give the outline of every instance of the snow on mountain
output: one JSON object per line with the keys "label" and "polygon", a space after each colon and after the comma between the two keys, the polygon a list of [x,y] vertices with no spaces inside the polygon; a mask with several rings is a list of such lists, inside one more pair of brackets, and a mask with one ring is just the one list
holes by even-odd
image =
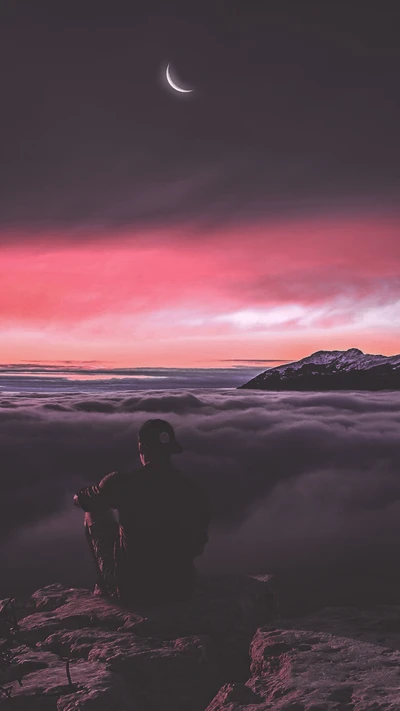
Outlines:
{"label": "snow on mountain", "polygon": [[400,389],[400,355],[389,356],[365,354],[359,349],[353,348],[344,351],[318,351],[298,361],[267,369],[262,373],[240,387],[245,388],[279,390],[283,389],[287,390],[352,389],[374,390],[385,389]]}

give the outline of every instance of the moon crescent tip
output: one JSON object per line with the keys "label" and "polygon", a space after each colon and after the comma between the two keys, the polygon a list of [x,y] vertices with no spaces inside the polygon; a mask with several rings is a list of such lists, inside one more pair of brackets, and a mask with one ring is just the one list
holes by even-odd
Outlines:
{"label": "moon crescent tip", "polygon": [[170,64],[169,62],[166,68],[166,78],[169,85],[176,91],[180,93],[192,93],[194,89],[184,89],[178,86],[178,84],[171,78],[169,70]]}

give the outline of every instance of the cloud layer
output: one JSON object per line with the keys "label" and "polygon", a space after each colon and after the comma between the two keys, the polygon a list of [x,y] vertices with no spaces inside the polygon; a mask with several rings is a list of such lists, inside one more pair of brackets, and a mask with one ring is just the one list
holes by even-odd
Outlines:
{"label": "cloud layer", "polygon": [[400,256],[399,217],[391,216],[281,221],[244,229],[235,229],[206,233],[164,230],[152,233],[126,233],[117,237],[110,232],[104,240],[83,240],[81,244],[50,245],[42,240],[30,246],[3,247],[0,265],[0,322],[3,362],[16,363],[25,360],[96,360],[119,366],[176,367],[213,366],[218,359],[298,359],[318,349],[359,347],[366,352],[398,353],[399,345],[400,282],[397,267]]}
{"label": "cloud layer", "polygon": [[25,364],[12,364],[0,365],[0,391],[23,391],[27,392],[38,391],[80,392],[84,391],[99,392],[121,391],[128,392],[143,390],[144,384],[147,389],[166,390],[177,388],[235,388],[259,374],[260,369],[283,363],[283,359],[276,361],[264,361],[232,364],[227,367],[189,368],[110,368],[94,363]]}
{"label": "cloud layer", "polygon": [[[400,447],[400,396],[396,393],[341,393],[275,394],[231,392],[141,392],[125,398],[120,395],[81,395],[3,396],[0,405],[0,450],[2,454],[2,494],[0,509],[2,579],[1,596],[61,579],[69,584],[90,584],[90,568],[82,534],[80,514],[71,508],[72,493],[82,485],[96,481],[109,471],[138,464],[135,441],[138,427],[147,418],[160,415],[173,423],[185,450],[174,463],[204,484],[210,493],[216,510],[210,545],[200,562],[202,570],[274,571],[282,581],[297,581],[299,596],[308,575],[308,596],[312,580],[332,594],[340,580],[351,598],[351,590],[368,592],[365,581],[385,597],[391,585],[400,585],[397,562],[400,536]],[[363,582],[354,589],[354,578]],[[58,553],[63,550],[62,565]]]}

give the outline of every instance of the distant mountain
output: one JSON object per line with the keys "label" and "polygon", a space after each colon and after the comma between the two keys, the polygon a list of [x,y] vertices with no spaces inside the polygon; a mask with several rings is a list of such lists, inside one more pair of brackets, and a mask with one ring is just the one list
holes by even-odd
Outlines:
{"label": "distant mountain", "polygon": [[270,368],[238,388],[245,389],[278,390],[381,390],[385,389],[394,390],[400,390],[400,355],[388,356],[365,354],[357,348],[352,348],[346,351],[318,351],[298,361],[276,367]]}

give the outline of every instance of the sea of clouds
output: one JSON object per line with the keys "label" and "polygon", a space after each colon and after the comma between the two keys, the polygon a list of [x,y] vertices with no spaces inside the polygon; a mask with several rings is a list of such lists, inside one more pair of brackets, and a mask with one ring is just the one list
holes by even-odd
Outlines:
{"label": "sea of clouds", "polygon": [[83,535],[82,512],[71,505],[74,492],[81,486],[96,482],[109,471],[140,466],[136,443],[137,429],[147,418],[160,417],[170,420],[185,451],[173,459],[178,468],[200,481],[212,497],[215,513],[208,546],[198,565],[199,571],[274,572],[285,604],[290,608],[346,603],[395,602],[400,596],[400,392],[268,393],[252,391],[206,390],[145,391],[132,393],[76,393],[4,394],[0,395],[0,451],[1,463],[0,532],[0,597],[30,592],[50,582],[91,586],[95,579]]}

